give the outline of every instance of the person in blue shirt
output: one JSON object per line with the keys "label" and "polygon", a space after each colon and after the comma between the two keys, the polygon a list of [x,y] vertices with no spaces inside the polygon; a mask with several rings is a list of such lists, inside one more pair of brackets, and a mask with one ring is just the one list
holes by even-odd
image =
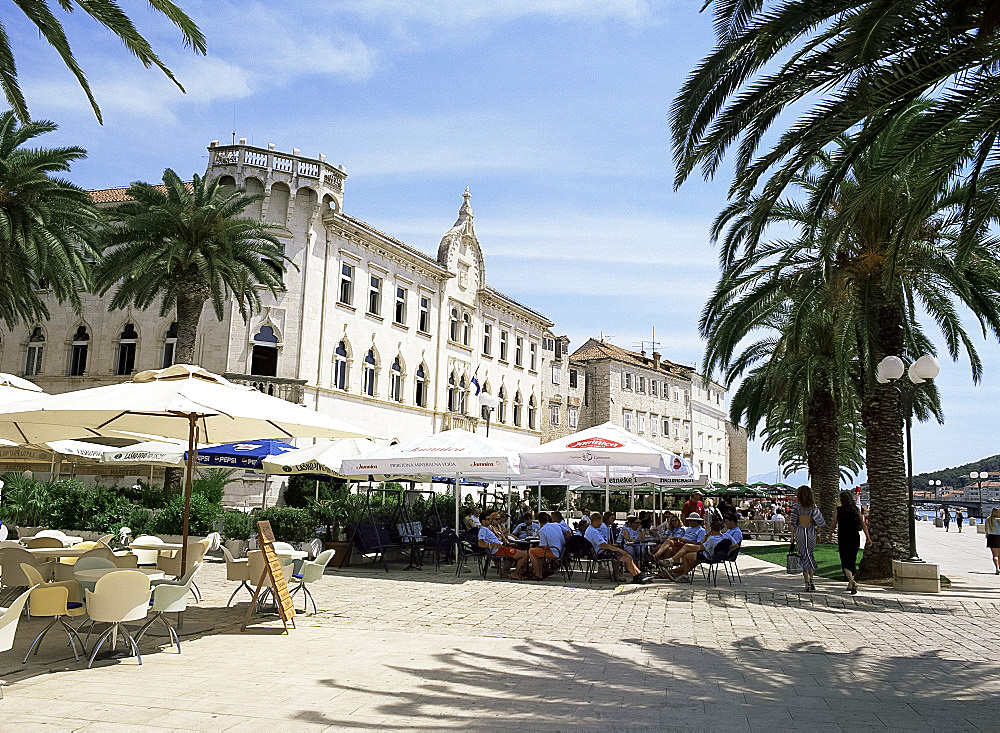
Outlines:
{"label": "person in blue shirt", "polygon": [[615,524],[615,513],[609,511],[602,514],[602,522],[600,530],[606,541],[612,544],[618,543],[618,530]]}
{"label": "person in blue shirt", "polygon": [[562,527],[565,536],[567,537],[573,533],[573,530],[560,512],[557,510],[551,513],[551,522],[556,524]]}
{"label": "person in blue shirt", "polygon": [[539,524],[535,522],[531,511],[525,511],[522,516],[522,521],[514,527],[512,534],[519,539],[524,539],[529,536],[534,536],[538,534]]}
{"label": "person in blue shirt", "polygon": [[595,512],[590,517],[591,523],[584,532],[584,536],[592,545],[597,556],[603,559],[613,559],[623,563],[632,577],[632,582],[638,584],[645,584],[651,582],[651,577],[641,574],[632,557],[623,549],[606,541],[600,530],[602,523],[602,514]]}
{"label": "person in blue shirt", "polygon": [[732,548],[734,549],[742,543],[743,535],[738,526],[738,523],[735,515],[731,515],[725,519],[726,531],[722,534],[732,540]]}
{"label": "person in blue shirt", "polygon": [[692,512],[686,519],[686,526],[678,529],[671,530],[669,539],[654,551],[654,556],[660,564],[669,567],[672,559],[687,544],[698,544],[705,538],[704,521],[699,513]]}
{"label": "person in blue shirt", "polygon": [[539,522],[539,546],[529,549],[530,561],[536,578],[540,580],[546,578],[545,565],[545,559],[558,559],[562,556],[565,545],[565,537],[561,525],[551,521],[549,515],[545,512],[540,512],[538,516]]}
{"label": "person in blue shirt", "polygon": [[645,533],[641,525],[641,521],[638,517],[632,516],[627,519],[622,531],[620,538],[621,543],[628,553],[638,562],[640,555],[640,548],[638,544],[644,539]]}
{"label": "person in blue shirt", "polygon": [[675,556],[680,566],[665,569],[664,573],[670,580],[690,582],[689,574],[706,555],[710,557],[717,544],[724,539],[731,539],[723,536],[724,523],[716,518],[711,524],[709,533],[698,543],[687,543]]}
{"label": "person in blue shirt", "polygon": [[524,567],[528,559],[528,553],[504,543],[497,534],[506,534],[499,525],[501,521],[499,513],[494,512],[489,516],[480,529],[478,535],[478,545],[488,551],[491,556],[509,558],[515,560],[515,571],[511,577],[522,580]]}

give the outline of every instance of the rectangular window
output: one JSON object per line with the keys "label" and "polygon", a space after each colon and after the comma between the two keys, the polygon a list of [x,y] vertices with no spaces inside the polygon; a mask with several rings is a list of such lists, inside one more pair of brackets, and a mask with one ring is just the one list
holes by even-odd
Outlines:
{"label": "rectangular window", "polygon": [[704,443],[705,445],[704,437],[704,433],[699,431],[698,436],[698,448],[700,449],[704,449]]}
{"label": "rectangular window", "polygon": [[340,287],[339,302],[351,306],[353,299],[354,267],[348,264],[342,264],[342,273]]}
{"label": "rectangular window", "polygon": [[35,376],[41,373],[43,349],[44,347],[40,345],[28,345],[25,368],[24,372],[25,376]]}
{"label": "rectangular window", "polygon": [[529,369],[532,371],[536,371],[537,367],[537,345],[532,342],[529,345]]}
{"label": "rectangular window", "polygon": [[83,376],[86,371],[88,352],[88,345],[73,345],[71,348],[71,360],[69,376]]}
{"label": "rectangular window", "polygon": [[174,339],[167,339],[164,343],[161,365],[161,368],[167,368],[173,365],[175,360],[176,340]]}
{"label": "rectangular window", "polygon": [[554,348],[554,340],[545,336],[542,341],[542,346],[543,350],[552,351]]}
{"label": "rectangular window", "polygon": [[681,421],[676,419],[674,421],[674,439],[680,439]]}
{"label": "rectangular window", "polygon": [[685,441],[690,440],[691,436],[691,426],[689,422],[685,421],[684,424],[684,437]]}
{"label": "rectangular window", "polygon": [[649,385],[649,392],[652,397],[656,397],[658,394],[658,382],[651,379]]}
{"label": "rectangular window", "polygon": [[136,342],[121,342],[119,345],[117,362],[116,367],[116,375],[130,375],[134,370],[136,349]]}
{"label": "rectangular window", "polygon": [[523,337],[515,337],[515,366],[522,366],[523,348]]}
{"label": "rectangular window", "polygon": [[673,398],[675,402],[679,402],[680,398],[680,391],[679,387],[674,387],[673,396]]}
{"label": "rectangular window", "polygon": [[568,407],[568,419],[569,427],[573,429],[578,427],[578,407]]}
{"label": "rectangular window", "polygon": [[551,363],[551,372],[552,384],[557,385],[561,384],[561,365],[557,363]]}
{"label": "rectangular window", "polygon": [[420,302],[419,317],[418,330],[423,333],[429,333],[430,302],[429,298],[425,296],[420,296]]}
{"label": "rectangular window", "polygon": [[562,342],[558,340],[555,340],[554,345],[554,359],[562,359]]}
{"label": "rectangular window", "polygon": [[644,394],[646,389],[646,378],[641,375],[637,377],[637,391]]}
{"label": "rectangular window", "polygon": [[556,404],[552,404],[550,407],[550,422],[552,426],[559,426],[561,423],[561,409],[560,405]]}
{"label": "rectangular window", "polygon": [[655,437],[658,433],[659,423],[659,416],[650,413],[650,428],[651,436]]}
{"label": "rectangular window", "polygon": [[508,343],[509,335],[507,331],[500,331],[500,350],[499,359],[504,362],[508,361]]}
{"label": "rectangular window", "polygon": [[370,278],[370,287],[368,307],[368,313],[376,316],[380,315],[381,300],[382,278],[372,275]]}
{"label": "rectangular window", "polygon": [[627,373],[623,371],[621,374],[621,389],[623,390],[627,389],[628,380]]}
{"label": "rectangular window", "polygon": [[640,411],[637,415],[637,429],[638,433],[644,433],[646,428],[646,413]]}
{"label": "rectangular window", "polygon": [[631,410],[623,410],[623,426],[626,431],[632,431],[632,420],[633,414]]}
{"label": "rectangular window", "polygon": [[487,356],[491,355],[492,341],[492,325],[488,323],[484,324],[483,349],[483,354]]}
{"label": "rectangular window", "polygon": [[400,287],[396,287],[396,300],[394,314],[394,321],[396,324],[405,325],[406,320],[407,298],[407,289]]}
{"label": "rectangular window", "polygon": [[670,438],[670,418],[663,418],[662,425],[662,433],[665,438]]}
{"label": "rectangular window", "polygon": [[629,372],[626,376],[626,390],[633,390],[634,384],[634,375]]}
{"label": "rectangular window", "polygon": [[684,401],[685,405],[691,404],[690,403],[690,393],[688,390],[684,390]]}

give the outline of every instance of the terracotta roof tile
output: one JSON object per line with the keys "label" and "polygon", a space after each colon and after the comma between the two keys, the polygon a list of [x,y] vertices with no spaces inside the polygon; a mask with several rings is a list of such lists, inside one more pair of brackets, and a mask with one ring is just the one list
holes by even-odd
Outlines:
{"label": "terracotta roof tile", "polygon": [[[650,358],[607,342],[591,339],[570,356],[571,361],[585,361],[611,359],[652,370],[654,361]],[[694,373],[694,369],[685,365],[677,364],[668,360],[661,358],[659,367],[662,371],[689,378]]]}
{"label": "terracotta roof tile", "polygon": [[[100,204],[120,203],[132,199],[127,195],[128,187],[119,187],[103,189],[98,189],[89,191],[91,197],[95,203]],[[154,187],[162,192],[166,193],[166,187],[163,185],[158,185]],[[191,191],[191,182],[185,182],[186,187]]]}

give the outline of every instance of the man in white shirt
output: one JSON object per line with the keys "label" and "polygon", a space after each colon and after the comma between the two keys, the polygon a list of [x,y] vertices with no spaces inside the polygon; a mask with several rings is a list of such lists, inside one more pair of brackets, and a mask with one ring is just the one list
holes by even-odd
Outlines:
{"label": "man in white shirt", "polygon": [[591,543],[598,558],[605,559],[613,559],[623,563],[632,577],[632,583],[643,584],[651,582],[651,577],[641,574],[632,557],[623,549],[607,542],[600,530],[602,525],[602,514],[594,512],[590,517],[591,523],[584,532],[584,537]]}
{"label": "man in white shirt", "polygon": [[540,526],[538,532],[540,546],[529,549],[530,560],[536,578],[540,580],[545,578],[544,567],[546,559],[558,559],[562,557],[565,545],[565,537],[562,526],[550,520],[550,516],[545,512],[540,512],[538,518]]}
{"label": "man in white shirt", "polygon": [[[500,521],[500,515],[495,512],[490,515],[478,532],[478,545],[488,551],[491,556],[515,559],[515,570],[511,577],[520,580],[523,576],[523,570],[528,558],[528,553],[504,543],[496,532],[501,529],[497,525]],[[501,534],[507,533],[501,530]]]}

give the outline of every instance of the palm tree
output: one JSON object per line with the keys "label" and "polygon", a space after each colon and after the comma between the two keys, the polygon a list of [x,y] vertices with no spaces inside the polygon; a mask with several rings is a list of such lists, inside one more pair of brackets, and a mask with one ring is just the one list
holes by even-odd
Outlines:
{"label": "palm tree", "polygon": [[0,264],[0,318],[10,327],[21,321],[46,320],[49,313],[40,291],[48,288],[60,303],[69,301],[78,311],[80,307],[79,291],[85,288],[90,280],[88,262],[96,256],[97,232],[101,219],[89,193],[54,175],[69,170],[73,162],[87,157],[82,148],[28,148],[23,146],[34,138],[57,129],[54,123],[45,120],[20,124],[11,110],[0,114]]}
{"label": "palm tree", "polygon": [[[844,466],[855,470],[860,462],[860,445],[856,440],[855,399],[850,377],[854,352],[851,330],[844,328],[829,289],[827,263],[809,262],[809,246],[788,247],[783,244],[765,246],[727,268],[704,310],[699,328],[707,341],[704,372],[722,369],[727,387],[742,379],[731,400],[730,413],[733,423],[746,425],[750,438],[755,437],[762,422],[765,449],[779,448],[782,465],[807,465],[819,508],[828,520],[832,519]],[[762,333],[758,339],[744,346],[746,338]]]}
{"label": "palm tree", "polygon": [[195,174],[190,184],[185,184],[172,169],[164,171],[162,187],[140,182],[133,183],[126,192],[130,199],[108,212],[113,225],[104,233],[104,256],[95,273],[95,283],[101,295],[116,285],[110,307],[117,310],[133,304],[145,310],[159,300],[162,317],[176,309],[177,332],[176,361],[193,364],[198,324],[206,303],[211,301],[216,317],[222,320],[226,299],[233,299],[245,319],[262,305],[257,289],[263,287],[274,295],[284,290],[282,275],[288,260],[276,235],[285,228],[241,216],[248,206],[262,197],[248,195],[242,190],[228,191],[220,187],[218,179],[207,180]]}
{"label": "palm tree", "polygon": [[[983,225],[970,234],[963,206],[968,200],[977,220],[988,222],[997,218],[997,196],[968,190],[970,185],[940,180],[933,197],[914,196],[914,189],[924,184],[937,159],[936,146],[928,145],[892,176],[884,177],[883,158],[922,125],[926,103],[915,103],[884,129],[874,144],[852,158],[848,176],[839,176],[840,163],[854,148],[854,138],[867,135],[865,128],[842,140],[836,150],[815,157],[795,181],[809,193],[809,205],[798,207],[785,201],[776,212],[765,196],[747,198],[731,225],[721,250],[734,261],[768,255],[760,243],[759,221],[771,222],[785,215],[808,234],[795,243],[771,245],[786,259],[829,263],[827,279],[837,316],[834,331],[851,336],[856,365],[853,371],[864,431],[872,510],[869,518],[874,545],[867,551],[860,571],[868,577],[889,577],[892,559],[906,556],[908,549],[901,395],[895,385],[876,383],[875,367],[884,356],[893,355],[909,358],[935,350],[921,328],[919,317],[924,312],[939,325],[950,358],[957,359],[963,350],[969,357],[974,382],[981,378],[982,366],[975,347],[963,327],[958,305],[965,306],[978,322],[984,336],[1000,334],[1000,244]],[[917,418],[927,418],[928,410],[941,419],[936,391],[931,384],[917,403]],[[836,177],[835,195],[821,217],[814,217],[814,198]]]}
{"label": "palm tree", "polygon": [[[885,180],[906,170],[912,157],[930,142],[936,146],[937,158],[925,164],[927,179],[911,182],[915,194],[929,200],[945,180],[958,172],[970,177],[965,204],[966,231],[974,235],[984,222],[975,219],[972,204],[979,178],[999,175],[992,167],[1000,140],[1000,79],[995,72],[1000,56],[1000,2],[986,0],[709,0],[703,6],[714,7],[716,46],[689,77],[672,106],[672,134],[678,187],[699,166],[706,177],[713,177],[730,147],[737,147],[733,193],[745,198],[758,188],[767,205],[775,205],[811,157],[863,123],[863,132],[851,136],[851,149],[838,159],[811,203],[814,216],[821,217],[858,156],[884,141],[881,134],[916,100],[933,94],[933,101],[908,138],[894,138],[895,147],[880,154],[878,174],[868,180],[869,194]],[[795,119],[787,119],[781,113],[793,103],[802,103]],[[757,219],[753,226],[762,230],[763,220]]]}
{"label": "palm tree", "polygon": [[[145,67],[156,66],[183,92],[183,87],[153,50],[149,43],[137,30],[130,19],[113,0],[58,0],[59,8],[70,13],[75,4],[94,20],[112,32]],[[39,33],[56,51],[82,87],[98,119],[102,123],[102,116],[85,75],[74,56],[62,25],[52,11],[49,0],[37,0],[33,2],[12,2],[37,29]],[[18,72],[6,28],[0,22],[0,85],[10,106],[21,121],[27,122],[29,118],[27,104],[18,82]],[[203,55],[206,51],[205,38],[196,24],[171,0],[149,0],[150,7],[164,16],[182,32],[184,45]]]}

